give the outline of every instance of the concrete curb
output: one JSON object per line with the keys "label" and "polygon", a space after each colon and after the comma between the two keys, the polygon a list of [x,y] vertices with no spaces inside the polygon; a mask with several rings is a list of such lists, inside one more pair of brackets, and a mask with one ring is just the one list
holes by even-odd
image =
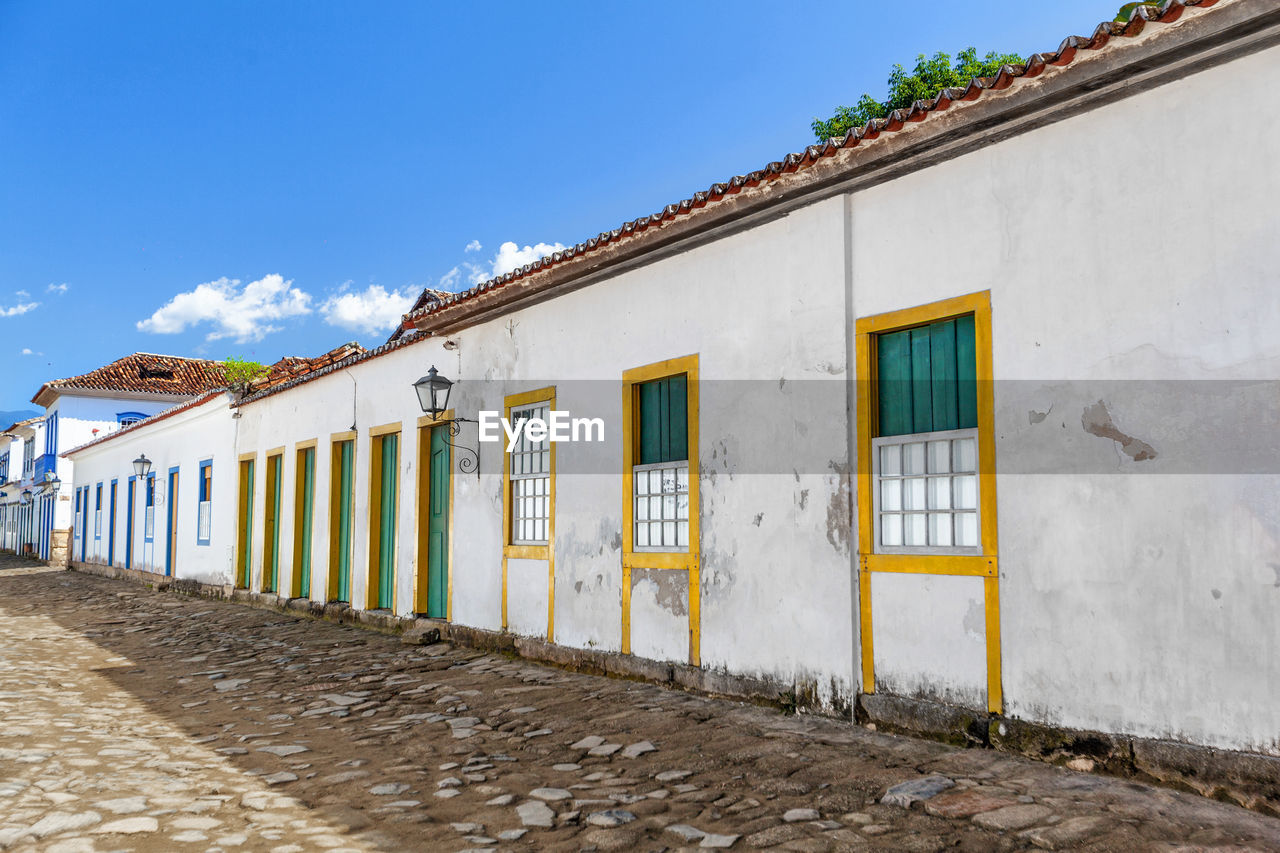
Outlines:
{"label": "concrete curb", "polygon": [[[859,723],[873,723],[878,730],[932,739],[963,747],[991,748],[1081,771],[1091,771],[1153,783],[1230,803],[1280,818],[1280,758],[1161,740],[1051,726],[930,701],[880,693],[859,695],[852,714]],[[723,697],[792,710],[820,711],[809,691],[771,679],[746,677],[612,652],[575,649],[534,638],[417,617],[400,617],[386,611],[358,611],[343,603],[323,603],[183,579],[100,564],[72,562],[71,571],[143,584],[156,590],[227,601],[303,617],[345,624],[400,637],[407,644],[446,642],[479,650],[520,657],[571,671],[667,685],[703,695]]]}

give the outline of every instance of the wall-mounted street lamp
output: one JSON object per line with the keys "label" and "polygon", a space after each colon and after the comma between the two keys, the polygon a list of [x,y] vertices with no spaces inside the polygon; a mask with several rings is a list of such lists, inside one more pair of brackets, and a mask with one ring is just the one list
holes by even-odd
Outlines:
{"label": "wall-mounted street lamp", "polygon": [[60,489],[62,482],[57,476],[55,472],[50,471],[45,473],[45,480],[42,489],[42,494],[49,494],[56,495]]}
{"label": "wall-mounted street lamp", "polygon": [[33,493],[31,489],[27,488],[22,490],[20,494],[20,504],[25,505],[31,504],[33,499]]}
{"label": "wall-mounted street lamp", "polygon": [[142,454],[132,462],[137,479],[141,480],[145,480],[152,466],[151,461],[146,458],[145,454]]}
{"label": "wall-mounted street lamp", "polygon": [[[433,423],[447,426],[451,437],[459,436],[462,422],[476,422],[466,418],[441,418],[443,414],[448,411],[448,404],[453,382],[446,377],[439,374],[433,365],[426,375],[412,384],[423,412],[430,416]],[[458,467],[461,472],[466,473],[476,470],[478,477],[478,451],[447,441],[448,445],[467,454],[459,458]]]}

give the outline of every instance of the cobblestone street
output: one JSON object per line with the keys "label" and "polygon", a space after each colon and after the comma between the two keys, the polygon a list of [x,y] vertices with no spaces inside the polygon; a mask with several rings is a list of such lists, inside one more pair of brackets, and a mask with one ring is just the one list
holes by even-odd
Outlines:
{"label": "cobblestone street", "polygon": [[76,573],[47,571],[11,558],[0,566],[0,848],[49,851],[597,849],[969,850],[1068,849],[1123,851],[1194,849],[1280,849],[1280,821],[1193,795],[1039,764],[990,750],[965,750],[873,732],[846,722],[783,715],[775,710],[698,697],[643,684],[576,674],[442,644],[413,647],[377,633],[225,603],[184,597]]}

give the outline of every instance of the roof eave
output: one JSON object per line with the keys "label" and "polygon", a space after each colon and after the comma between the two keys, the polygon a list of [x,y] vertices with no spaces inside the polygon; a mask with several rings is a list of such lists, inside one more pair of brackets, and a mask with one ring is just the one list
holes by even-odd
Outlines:
{"label": "roof eave", "polygon": [[540,302],[746,228],[830,197],[868,188],[1096,108],[1280,43],[1280,9],[1263,0],[1235,0],[1207,15],[1193,14],[1174,24],[1151,25],[1139,35],[1126,37],[1123,47],[1081,51],[1066,68],[1047,67],[1035,77],[1023,77],[1004,90],[986,90],[978,100],[930,113],[922,120],[841,149],[809,165],[742,189],[712,203],[503,283],[494,279],[475,293],[405,320],[405,326],[430,334],[445,334]]}

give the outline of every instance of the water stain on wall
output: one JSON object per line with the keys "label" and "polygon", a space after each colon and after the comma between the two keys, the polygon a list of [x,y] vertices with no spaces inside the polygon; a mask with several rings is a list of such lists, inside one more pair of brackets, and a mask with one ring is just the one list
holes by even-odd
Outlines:
{"label": "water stain on wall", "polygon": [[675,616],[683,617],[688,615],[688,576],[685,572],[660,569],[649,569],[637,568],[632,570],[632,580],[633,596],[647,594],[648,590],[641,588],[647,585],[652,585],[657,604]]}
{"label": "water stain on wall", "polygon": [[1158,455],[1157,451],[1147,443],[1118,429],[1104,401],[1100,400],[1094,404],[1085,408],[1082,414],[1082,426],[1087,433],[1117,442],[1124,453],[1137,462],[1155,459]]}

